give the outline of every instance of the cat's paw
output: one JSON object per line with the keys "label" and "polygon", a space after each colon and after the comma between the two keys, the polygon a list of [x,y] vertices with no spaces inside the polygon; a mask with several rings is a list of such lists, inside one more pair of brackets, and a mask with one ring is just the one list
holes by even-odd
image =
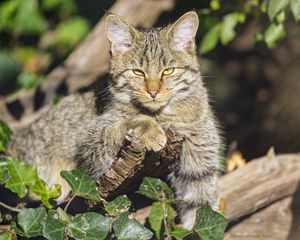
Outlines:
{"label": "cat's paw", "polygon": [[141,140],[139,141],[143,142],[147,150],[151,150],[157,152],[161,150],[165,146],[167,142],[167,138],[165,132],[161,126],[153,120],[150,118],[137,118],[139,119],[134,119],[131,124],[131,129],[130,134],[133,139]]}

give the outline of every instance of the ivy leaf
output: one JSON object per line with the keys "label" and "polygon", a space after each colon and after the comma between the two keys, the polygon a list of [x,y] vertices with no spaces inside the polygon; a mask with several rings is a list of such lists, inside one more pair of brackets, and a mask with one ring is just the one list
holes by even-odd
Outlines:
{"label": "ivy leaf", "polygon": [[277,14],[278,13],[287,6],[287,5],[289,1],[290,0],[270,0],[268,6],[268,13],[270,20],[273,20],[274,18]]}
{"label": "ivy leaf", "polygon": [[9,179],[6,183],[5,187],[9,189],[13,192],[17,193],[20,198],[21,198],[25,197],[28,191],[27,187],[29,187],[33,186],[38,178],[37,175],[37,167],[26,164],[14,158],[10,158],[8,166]]}
{"label": "ivy leaf", "polygon": [[196,217],[195,230],[199,236],[202,240],[208,240],[212,239],[217,240],[223,240],[224,238],[224,234],[228,221],[224,216],[217,212],[213,211],[211,207],[207,204],[197,210]]}
{"label": "ivy leaf", "polygon": [[50,202],[51,198],[52,199],[58,198],[61,194],[61,186],[58,184],[56,184],[49,189],[47,185],[42,179],[38,179],[35,184],[31,189],[35,194],[41,197],[41,200],[44,205],[48,208],[53,208],[53,206]]}
{"label": "ivy leaf", "polygon": [[290,7],[292,12],[295,19],[295,21],[299,21],[300,19],[300,1],[298,0],[290,0]]}
{"label": "ivy leaf", "polygon": [[105,202],[104,205],[105,209],[109,214],[109,215],[113,216],[117,216],[124,212],[128,211],[131,205],[131,202],[126,195],[122,195],[124,196],[119,196],[113,200],[109,202]]}
{"label": "ivy leaf", "polygon": [[176,211],[172,208],[170,204],[165,203],[166,212],[167,218],[167,224],[169,228],[169,229],[173,229],[177,228],[175,226],[174,220],[177,215]]}
{"label": "ivy leaf", "polygon": [[18,233],[17,234],[28,238],[31,237],[41,236],[43,232],[43,226],[46,216],[47,216],[45,208],[41,207],[37,208],[23,208],[19,213],[17,217],[17,224],[13,225],[14,230]]}
{"label": "ivy leaf", "polygon": [[17,240],[16,234],[14,232],[8,231],[3,231],[5,232],[0,232],[0,240]]}
{"label": "ivy leaf", "polygon": [[67,228],[67,223],[61,219],[60,218],[58,212],[55,210],[49,210],[48,215],[45,221],[43,229],[43,235],[46,239],[51,240],[63,240],[65,239],[64,234],[66,226]]}
{"label": "ivy leaf", "polygon": [[161,238],[161,232],[162,224],[164,216],[163,206],[161,202],[153,202],[151,210],[149,217],[149,222],[152,229],[154,230],[156,238],[159,239]]}
{"label": "ivy leaf", "polygon": [[222,27],[222,23],[219,23],[217,24],[207,32],[203,39],[201,43],[200,50],[201,53],[204,54],[210,51],[215,48],[217,44],[219,39],[220,33]]}
{"label": "ivy leaf", "polygon": [[173,201],[174,199],[174,194],[173,192],[166,183],[157,178],[145,177],[142,182],[139,188],[139,193],[144,195],[149,198],[160,201],[165,202]]}
{"label": "ivy leaf", "polygon": [[279,24],[277,25],[273,23],[274,24],[271,24],[265,32],[264,35],[265,42],[266,42],[269,48],[274,48],[276,45],[277,41],[283,37],[284,37],[285,33],[284,27],[283,24]]}
{"label": "ivy leaf", "polygon": [[176,240],[180,240],[187,236],[191,234],[192,232],[187,230],[183,228],[176,228],[175,230],[171,231],[170,230],[170,235],[176,239]]}
{"label": "ivy leaf", "polygon": [[9,163],[9,158],[4,156],[0,156],[0,184],[4,184],[7,180],[8,178],[8,169],[7,167]]}
{"label": "ivy leaf", "polygon": [[4,121],[0,120],[0,152],[5,150],[6,149],[5,146],[7,144],[11,137],[12,133],[12,132],[9,127]]}
{"label": "ivy leaf", "polygon": [[75,194],[82,197],[92,200],[96,201],[100,201],[99,200],[96,183],[95,182],[87,173],[81,170],[73,170],[71,171],[62,171],[60,175],[66,180],[72,189]]}
{"label": "ivy leaf", "polygon": [[113,228],[118,240],[126,240],[145,239],[149,239],[152,237],[153,233],[149,230],[147,229],[136,220],[130,216],[129,215],[128,213],[122,213],[119,217],[113,224]]}
{"label": "ivy leaf", "polygon": [[109,232],[112,221],[112,219],[93,212],[90,212],[82,214],[76,215],[69,225],[69,230],[71,237],[72,237],[77,240],[97,240],[106,239],[107,236]]}
{"label": "ivy leaf", "polygon": [[245,21],[245,14],[237,13],[230,13],[232,14],[227,14],[224,18],[222,25],[222,27],[220,33],[220,40],[223,45],[227,45],[235,36],[236,35],[235,28],[238,23],[241,23]]}

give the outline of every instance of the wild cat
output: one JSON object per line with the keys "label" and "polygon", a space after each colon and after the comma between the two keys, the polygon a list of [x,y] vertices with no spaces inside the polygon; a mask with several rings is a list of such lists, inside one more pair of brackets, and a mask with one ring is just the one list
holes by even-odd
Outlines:
{"label": "wild cat", "polygon": [[173,163],[169,179],[178,199],[183,200],[178,206],[180,217],[184,228],[190,229],[194,226],[196,209],[206,203],[210,203],[216,209],[218,205],[216,188],[218,176],[220,147],[220,139],[216,122],[208,100],[208,94],[202,82],[199,64],[196,52],[195,39],[199,21],[196,12],[188,12],[181,17],[173,24],[167,27],[138,30],[114,14],[107,15],[105,22],[106,32],[111,48],[109,91],[110,97],[103,112],[98,114],[95,102],[99,96],[92,93],[79,94],[67,97],[56,105],[28,128],[16,134],[8,146],[8,153],[27,162],[37,164],[39,176],[50,185],[57,183],[62,184],[62,195],[58,201],[64,200],[68,195],[70,189],[60,176],[60,171],[78,168],[85,169],[96,181],[111,166],[120,149],[129,130],[133,131],[133,137],[142,140],[149,151],[159,151],[164,147],[167,141],[163,126],[170,125],[173,129],[184,137],[179,160]]}

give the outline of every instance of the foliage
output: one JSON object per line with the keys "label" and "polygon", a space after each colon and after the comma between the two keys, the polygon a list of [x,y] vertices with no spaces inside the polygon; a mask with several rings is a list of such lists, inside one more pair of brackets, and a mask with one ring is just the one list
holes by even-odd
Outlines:
{"label": "foliage", "polygon": [[[73,196],[78,196],[95,201],[102,201],[106,214],[105,216],[95,212],[86,212],[78,214],[74,216],[69,214],[66,206],[65,211],[59,207],[53,209],[49,209],[54,207],[54,199],[60,197],[60,185],[54,185],[49,188],[45,182],[38,177],[37,172],[37,167],[7,156],[1,156],[0,166],[2,178],[1,182],[5,183],[5,187],[18,194],[19,198],[24,198],[29,190],[33,192],[40,197],[43,206],[35,208],[21,208],[9,230],[0,233],[0,239],[16,239],[16,235],[28,238],[42,236],[50,240],[62,240],[71,238],[77,240],[101,240],[113,235],[118,239],[150,239],[154,237],[152,230],[154,231],[156,239],[160,239],[165,236],[169,239],[173,238],[178,239],[182,239],[194,232],[198,234],[201,239],[223,239],[225,229],[228,222],[220,213],[213,211],[208,204],[197,210],[196,219],[196,224],[193,231],[188,231],[175,224],[174,220],[177,214],[171,205],[175,203],[173,191],[166,183],[159,179],[147,177],[144,178],[138,192],[143,195],[154,200],[149,218],[151,229],[148,229],[136,220],[129,211],[132,204],[130,200],[125,195],[119,196],[108,202],[103,199],[99,198],[96,183],[88,174],[80,170],[62,171],[61,175],[67,182],[73,191]],[[6,139],[10,136],[10,131],[7,125],[5,125],[6,130],[0,137],[0,141],[7,143]],[[67,204],[67,207],[73,199],[72,197]]]}
{"label": "foliage", "polygon": [[8,142],[10,139],[12,132],[6,123],[0,120],[0,152],[5,150],[5,146]]}
{"label": "foliage", "polygon": [[236,30],[238,26],[252,21],[264,25],[264,16],[267,14],[269,18],[269,26],[264,26],[265,28],[264,32],[257,32],[256,41],[265,41],[265,42],[269,48],[274,48],[279,40],[284,37],[286,33],[284,23],[287,19],[286,15],[291,12],[295,21],[299,21],[300,17],[300,2],[297,0],[270,0],[258,1],[258,0],[239,2],[241,1],[232,1],[210,0],[210,7],[201,9],[198,12],[203,23],[202,25],[205,29],[205,33],[200,46],[200,52],[203,54],[210,52],[216,47],[219,41],[223,45],[227,45],[233,40],[236,35]]}
{"label": "foliage", "polygon": [[63,171],[61,172],[61,176],[67,181],[73,191],[75,195],[83,197],[88,199],[97,201],[99,200],[98,196],[97,187],[95,181],[86,173],[82,171],[78,170],[73,170],[71,171]]}
{"label": "foliage", "polygon": [[37,0],[5,0],[0,3],[0,31],[1,41],[3,35],[4,41],[1,42],[0,63],[0,86],[3,93],[16,89],[22,89],[29,90],[38,87],[42,82],[46,73],[48,72],[52,64],[57,64],[62,61],[87,34],[90,30],[90,25],[85,18],[78,16],[78,9],[75,0],[45,0],[41,1]]}

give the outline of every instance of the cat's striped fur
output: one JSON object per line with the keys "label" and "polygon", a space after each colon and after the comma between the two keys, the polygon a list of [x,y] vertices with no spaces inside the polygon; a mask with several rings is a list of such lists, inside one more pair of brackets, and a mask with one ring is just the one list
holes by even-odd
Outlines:
{"label": "cat's striped fur", "polygon": [[217,208],[217,180],[219,161],[220,140],[214,117],[208,102],[207,92],[203,85],[194,43],[194,39],[198,25],[198,18],[195,12],[189,12],[183,16],[170,27],[137,30],[112,13],[106,17],[107,36],[111,44],[111,63],[109,89],[111,95],[104,111],[101,115],[97,114],[95,103],[97,96],[91,93],[67,97],[54,107],[29,128],[18,134],[9,145],[10,153],[19,157],[25,161],[37,163],[39,170],[39,175],[49,183],[53,184],[57,182],[63,184],[63,195],[60,200],[66,198],[69,190],[59,177],[60,170],[78,167],[85,169],[97,180],[112,164],[129,130],[133,130],[134,137],[143,140],[148,150],[159,151],[166,143],[166,137],[163,128],[164,124],[170,126],[184,137],[179,161],[173,163],[173,172],[168,176],[178,199],[183,200],[178,206],[183,226],[188,229],[192,229],[195,219],[195,209],[208,202]]}

